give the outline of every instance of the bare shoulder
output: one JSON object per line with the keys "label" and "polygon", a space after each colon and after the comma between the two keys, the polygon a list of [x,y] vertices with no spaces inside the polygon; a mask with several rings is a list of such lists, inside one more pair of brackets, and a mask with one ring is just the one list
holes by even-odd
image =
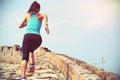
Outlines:
{"label": "bare shoulder", "polygon": [[39,18],[44,18],[48,16],[45,14],[38,13],[37,16]]}
{"label": "bare shoulder", "polygon": [[29,13],[27,13],[26,16],[25,16],[28,21],[31,17],[31,14]]}
{"label": "bare shoulder", "polygon": [[47,17],[47,15],[45,14],[41,14],[42,17]]}
{"label": "bare shoulder", "polygon": [[28,13],[24,16],[26,17],[30,16],[30,13]]}
{"label": "bare shoulder", "polygon": [[31,17],[33,15],[31,13],[27,13],[26,16],[27,17]]}

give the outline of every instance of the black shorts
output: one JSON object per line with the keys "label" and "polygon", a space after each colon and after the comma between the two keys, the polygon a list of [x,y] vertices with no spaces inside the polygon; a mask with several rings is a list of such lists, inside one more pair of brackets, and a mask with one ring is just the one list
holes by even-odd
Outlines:
{"label": "black shorts", "polygon": [[27,60],[28,62],[29,58],[29,53],[32,52],[33,54],[34,50],[35,50],[41,45],[42,41],[42,39],[40,35],[34,34],[25,34],[24,37],[22,45],[22,54],[23,52],[22,60]]}

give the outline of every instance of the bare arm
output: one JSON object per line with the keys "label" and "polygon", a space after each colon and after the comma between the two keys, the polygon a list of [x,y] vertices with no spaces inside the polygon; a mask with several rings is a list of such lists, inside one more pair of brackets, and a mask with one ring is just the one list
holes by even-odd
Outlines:
{"label": "bare arm", "polygon": [[25,17],[22,22],[19,26],[19,28],[22,28],[26,26],[27,25],[27,21],[26,17]]}
{"label": "bare arm", "polygon": [[47,15],[43,14],[44,20],[44,25],[46,33],[49,34],[48,22],[48,18]]}

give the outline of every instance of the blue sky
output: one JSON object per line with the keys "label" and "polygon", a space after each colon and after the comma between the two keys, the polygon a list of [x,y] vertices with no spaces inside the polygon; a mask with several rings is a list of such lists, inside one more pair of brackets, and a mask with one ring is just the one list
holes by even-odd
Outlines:
{"label": "blue sky", "polygon": [[[47,47],[54,52],[68,55],[77,58],[86,62],[94,65],[98,67],[104,67],[105,70],[114,72],[120,74],[120,65],[119,61],[120,53],[120,34],[119,36],[120,30],[120,10],[119,12],[120,5],[120,1],[118,0],[35,0],[38,1],[41,5],[41,13],[43,13],[47,14],[49,19],[49,23],[50,35],[46,34],[44,29],[42,26],[41,33],[43,40],[43,42],[41,46],[46,47]],[[25,29],[26,28],[22,29],[17,28],[22,21],[25,15],[31,4],[34,0],[5,0],[1,0],[0,3],[1,10],[0,17],[1,17],[0,22],[0,46],[6,45],[9,46],[16,44],[21,45],[22,43],[23,36],[25,33]],[[104,65],[98,64],[101,63],[102,58],[103,56],[106,62]]]}

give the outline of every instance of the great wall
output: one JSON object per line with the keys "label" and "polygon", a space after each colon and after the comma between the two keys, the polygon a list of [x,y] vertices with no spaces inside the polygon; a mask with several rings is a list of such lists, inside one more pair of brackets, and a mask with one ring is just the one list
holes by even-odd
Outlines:
{"label": "great wall", "polygon": [[[63,54],[60,54],[53,52],[47,48],[41,47],[35,51],[35,61],[36,69],[35,74],[29,75],[31,74],[27,73],[28,79],[26,80],[120,80],[120,76],[119,74],[111,73],[113,72],[102,71],[96,67],[93,66],[83,61],[79,60],[75,58],[73,58]],[[0,80],[17,80],[17,77],[20,77],[20,73],[19,68],[20,70],[21,55],[22,55],[21,51],[21,47],[18,45],[14,45],[12,46],[1,46],[0,49]]]}

